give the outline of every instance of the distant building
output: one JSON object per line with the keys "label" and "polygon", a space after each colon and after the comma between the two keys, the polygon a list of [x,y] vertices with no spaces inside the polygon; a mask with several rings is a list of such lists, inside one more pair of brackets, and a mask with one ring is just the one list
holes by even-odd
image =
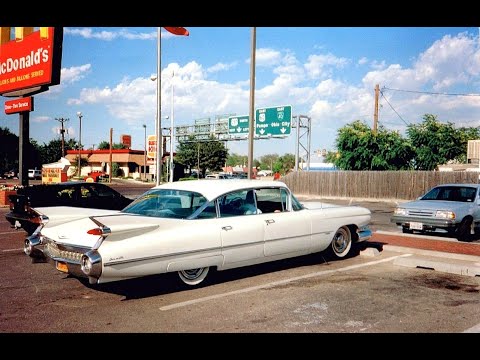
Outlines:
{"label": "distant building", "polygon": [[[308,170],[311,171],[335,171],[339,169],[332,163],[315,162],[311,162],[309,167]],[[299,168],[303,170],[307,170],[307,163],[301,163],[300,165],[299,163]]]}
{"label": "distant building", "polygon": [[[145,154],[143,150],[119,149],[114,149],[112,152],[112,163],[118,163],[120,169],[122,170],[125,177],[139,178],[143,172],[143,167],[146,166],[146,173],[149,173],[148,161],[145,165]],[[80,154],[81,154],[82,159],[87,159],[88,165],[81,168],[81,176],[85,176],[89,173],[95,171],[103,171],[109,173],[110,171],[110,149],[107,150],[81,150]],[[68,150],[66,157],[71,163],[69,175],[75,174],[77,165],[79,150]],[[171,155],[168,152],[163,154],[164,155],[163,160]]]}

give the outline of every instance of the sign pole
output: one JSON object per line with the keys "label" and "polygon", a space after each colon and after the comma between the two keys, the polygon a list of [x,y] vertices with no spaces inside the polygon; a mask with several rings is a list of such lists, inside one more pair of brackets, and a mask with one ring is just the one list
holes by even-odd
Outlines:
{"label": "sign pole", "polygon": [[255,84],[255,65],[256,43],[256,27],[253,27],[251,34],[251,44],[250,79],[250,89],[249,120],[250,118],[249,127],[249,131],[248,162],[248,179],[252,179],[253,154],[254,134],[254,119],[255,113],[254,106]]}
{"label": "sign pole", "polygon": [[21,181],[22,186],[29,186],[28,171],[27,156],[28,152],[27,147],[29,143],[29,117],[30,111],[19,112],[19,177]]}

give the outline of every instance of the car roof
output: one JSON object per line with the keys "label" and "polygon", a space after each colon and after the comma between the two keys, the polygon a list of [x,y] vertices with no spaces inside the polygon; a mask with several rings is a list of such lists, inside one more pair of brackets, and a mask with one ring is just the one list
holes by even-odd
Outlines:
{"label": "car roof", "polygon": [[282,181],[268,181],[244,179],[214,179],[208,180],[202,179],[200,180],[196,180],[180,181],[171,183],[167,183],[156,186],[151,189],[166,189],[179,190],[194,191],[201,194],[210,201],[221,195],[237,190],[265,187],[277,187],[288,188]]}
{"label": "car roof", "polygon": [[437,187],[445,187],[449,186],[462,187],[472,187],[479,188],[480,186],[480,184],[472,183],[449,183],[445,184],[441,184],[434,186]]}

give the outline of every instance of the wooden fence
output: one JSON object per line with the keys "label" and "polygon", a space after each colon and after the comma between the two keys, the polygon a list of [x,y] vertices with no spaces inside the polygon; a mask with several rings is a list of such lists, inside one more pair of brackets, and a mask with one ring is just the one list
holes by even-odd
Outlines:
{"label": "wooden fence", "polygon": [[313,195],[323,197],[389,199],[410,200],[418,197],[434,186],[447,183],[479,183],[479,173],[460,171],[451,172],[429,171],[311,171],[300,171],[290,173],[281,179],[296,195]]}

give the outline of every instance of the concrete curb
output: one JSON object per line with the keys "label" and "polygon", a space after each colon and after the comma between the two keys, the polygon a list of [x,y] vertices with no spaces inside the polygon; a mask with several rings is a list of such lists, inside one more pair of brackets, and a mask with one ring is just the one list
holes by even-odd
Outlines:
{"label": "concrete curb", "polygon": [[431,269],[437,271],[468,276],[480,276],[480,256],[467,255],[461,254],[448,253],[404,247],[389,245],[384,245],[383,249],[392,251],[412,254],[412,256],[398,258],[393,261],[395,265],[403,266],[413,268],[418,268]]}

